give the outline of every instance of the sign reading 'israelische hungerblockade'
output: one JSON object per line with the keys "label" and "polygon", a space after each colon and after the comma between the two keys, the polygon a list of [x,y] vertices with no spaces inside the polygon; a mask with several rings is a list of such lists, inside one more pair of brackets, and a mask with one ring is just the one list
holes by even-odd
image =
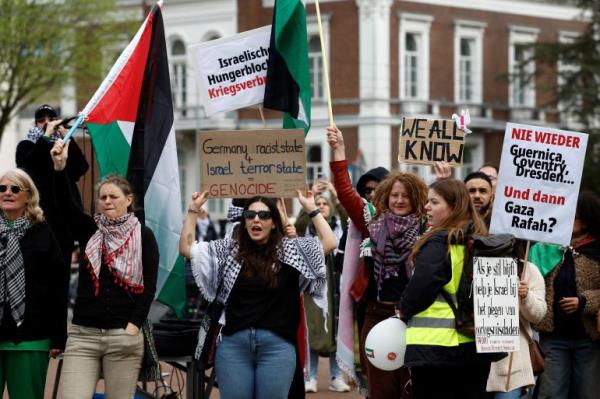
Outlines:
{"label": "sign reading 'israelische hungerblockade'", "polygon": [[506,129],[490,227],[490,233],[508,233],[518,238],[562,245],[569,245],[571,237],[588,138],[587,134],[550,128],[508,123]]}
{"label": "sign reading 'israelische hungerblockade'", "polygon": [[262,103],[265,89],[271,25],[238,34],[230,37],[214,40],[190,47],[191,52],[201,90],[201,96],[207,117],[219,112],[226,112]]}
{"label": "sign reading 'israelische hungerblockade'", "polygon": [[461,166],[463,162],[464,146],[464,131],[458,128],[454,120],[413,118],[403,118],[403,122],[400,133],[400,137],[399,154],[398,158],[400,163],[427,164],[433,164],[439,161],[447,162],[450,166]]}
{"label": "sign reading 'israelische hungerblockade'", "polygon": [[297,196],[296,189],[306,189],[305,138],[303,129],[266,129],[264,130],[230,131],[205,131],[200,133],[200,153],[201,191],[207,191],[211,198],[250,198],[256,196],[292,198]]}

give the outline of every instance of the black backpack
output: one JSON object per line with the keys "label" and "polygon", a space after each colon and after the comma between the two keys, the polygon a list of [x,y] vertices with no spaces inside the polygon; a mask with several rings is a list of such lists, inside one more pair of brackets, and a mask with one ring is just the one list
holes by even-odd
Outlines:
{"label": "black backpack", "polygon": [[457,293],[457,306],[446,291],[442,290],[441,294],[451,307],[455,316],[457,332],[470,337],[475,337],[474,322],[473,279],[473,259],[476,257],[513,257],[514,253],[513,242],[514,236],[510,234],[502,234],[486,236],[482,236],[473,234],[468,236],[467,242],[465,244],[465,252],[464,265]]}

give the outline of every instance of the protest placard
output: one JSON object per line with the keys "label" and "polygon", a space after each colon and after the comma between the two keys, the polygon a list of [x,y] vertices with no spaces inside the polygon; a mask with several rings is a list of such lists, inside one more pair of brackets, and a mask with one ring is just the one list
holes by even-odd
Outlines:
{"label": "protest placard", "polygon": [[306,188],[305,141],[303,129],[267,129],[263,130],[229,131],[205,131],[200,133],[200,159],[201,191],[208,191],[211,198],[249,198],[259,195],[267,197],[297,197],[296,190]]}
{"label": "protest placard", "polygon": [[190,47],[193,62],[195,66],[197,79],[200,87],[202,100],[207,117],[219,112],[225,112],[261,103],[264,97],[271,26],[267,26],[245,32],[226,38],[214,40]]}
{"label": "protest placard", "polygon": [[508,123],[506,129],[490,228],[490,233],[509,233],[519,238],[563,245],[569,245],[572,231],[588,138],[588,134],[541,127]]}
{"label": "protest placard", "polygon": [[519,320],[518,295],[519,279],[517,273],[517,261],[511,258],[476,257],[473,260],[473,291],[476,347],[478,353],[497,352],[508,352],[519,351]]}
{"label": "protest placard", "polygon": [[438,161],[442,161],[446,162],[452,166],[461,166],[463,162],[464,144],[464,131],[458,128],[454,120],[413,118],[408,118],[404,117],[401,130],[398,160],[402,163],[425,164],[433,164]]}

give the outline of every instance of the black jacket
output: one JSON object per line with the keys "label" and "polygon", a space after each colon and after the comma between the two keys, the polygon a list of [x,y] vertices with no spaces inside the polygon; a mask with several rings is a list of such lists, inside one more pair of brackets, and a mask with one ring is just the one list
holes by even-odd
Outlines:
{"label": "black jacket", "polygon": [[[431,306],[442,289],[452,278],[452,269],[447,240],[448,238],[447,232],[439,232],[430,237],[420,250],[415,260],[415,270],[405,290],[399,306],[403,318],[408,319]],[[405,354],[405,366],[411,367],[428,366],[470,366],[480,364],[489,364],[492,360],[489,355],[477,355],[474,341],[454,347],[447,347],[432,345],[408,345]],[[499,359],[505,355],[498,355]]]}
{"label": "black jacket", "polygon": [[[111,273],[106,265],[102,265],[99,279],[100,289],[96,297],[93,282],[86,263],[82,262],[79,267],[79,281],[75,306],[73,314],[73,323],[84,326],[108,329],[113,328],[126,328],[128,321],[140,327],[146,318],[155,294],[158,269],[159,253],[156,240],[151,230],[143,225],[142,232],[142,257],[144,290],[142,294],[134,294],[127,291],[116,283]],[[93,219],[88,216],[83,216],[82,224],[83,228],[80,238],[82,251],[84,250],[90,237],[95,233],[97,227]]]}
{"label": "black jacket", "polygon": [[41,222],[30,227],[20,241],[20,246],[23,257],[25,272],[25,284],[26,292],[24,321],[18,328],[7,307],[5,308],[3,318],[0,324],[0,340],[6,340],[18,342],[46,339],[50,339],[52,349],[64,349],[66,340],[67,291],[63,288],[68,285],[69,275],[63,265],[62,255],[57,241],[47,222]]}

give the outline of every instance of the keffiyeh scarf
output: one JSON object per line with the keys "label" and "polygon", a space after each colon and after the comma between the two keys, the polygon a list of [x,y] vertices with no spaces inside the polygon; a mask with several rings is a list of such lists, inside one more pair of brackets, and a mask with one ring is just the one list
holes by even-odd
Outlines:
{"label": "keffiyeh scarf", "polygon": [[377,284],[378,291],[380,289],[383,280],[398,276],[402,266],[405,266],[406,271],[410,270],[410,262],[409,255],[414,244],[419,236],[420,228],[420,222],[416,215],[399,216],[387,211],[378,218],[370,223],[368,227],[370,238],[373,243],[372,252],[374,263],[374,274]]}
{"label": "keffiyeh scarf", "polygon": [[23,257],[20,248],[19,241],[25,234],[27,229],[30,225],[29,220],[23,216],[12,222],[11,222],[0,215],[0,320],[3,320],[5,305],[8,304],[13,318],[18,327],[23,322],[25,307],[25,299],[26,295],[25,284],[25,273]]}
{"label": "keffiyeh scarf", "polygon": [[[43,136],[44,136],[45,131],[41,128],[36,126],[33,126],[28,132],[26,136],[26,140],[28,140],[34,143],[35,143]],[[55,132],[51,137],[52,141],[59,139],[62,136],[57,132]]]}
{"label": "keffiyeh scarf", "polygon": [[110,219],[101,214],[94,215],[98,229],[88,242],[85,251],[85,257],[88,262],[88,268],[95,287],[95,295],[99,294],[99,277],[102,263],[106,264],[114,277],[116,283],[132,293],[141,294],[144,288],[143,281],[141,225],[136,216],[132,212],[116,219]]}

